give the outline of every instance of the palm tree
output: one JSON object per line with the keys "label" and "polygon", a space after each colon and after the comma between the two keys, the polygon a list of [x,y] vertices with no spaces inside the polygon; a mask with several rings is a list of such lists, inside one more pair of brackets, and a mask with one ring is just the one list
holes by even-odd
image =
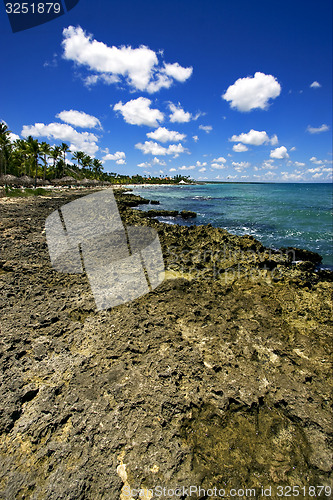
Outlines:
{"label": "palm tree", "polygon": [[63,168],[62,177],[64,176],[66,164],[66,152],[70,149],[68,145],[66,143],[62,143],[60,147],[61,152],[62,150],[63,156]]}
{"label": "palm tree", "polygon": [[102,172],[103,168],[102,161],[96,158],[94,158],[92,162],[92,167],[94,175],[99,178],[99,176]]}
{"label": "palm tree", "polygon": [[31,157],[32,157],[34,165],[35,165],[35,179],[34,186],[36,189],[37,184],[37,180],[38,162],[38,158],[40,151],[40,146],[38,140],[32,138],[34,137],[30,136],[27,139],[28,149]]}
{"label": "palm tree", "polygon": [[86,154],[84,154],[84,156],[82,160],[82,165],[83,169],[89,169],[91,172],[92,168],[92,164],[93,158]]}
{"label": "palm tree", "polygon": [[56,176],[56,164],[59,158],[61,153],[61,149],[60,146],[54,146],[51,150],[49,154],[49,155],[53,160],[53,167],[54,173]]}
{"label": "palm tree", "polygon": [[40,152],[43,156],[43,181],[45,181],[47,164],[47,156],[50,155],[51,151],[51,148],[49,144],[45,142],[42,142],[40,145]]}
{"label": "palm tree", "polygon": [[81,165],[82,167],[82,163],[84,159],[85,155],[85,153],[81,151],[76,151],[73,153],[72,160],[73,160],[77,161],[78,165],[79,170]]}
{"label": "palm tree", "polygon": [[0,176],[2,176],[3,172],[5,176],[6,175],[8,162],[11,150],[11,143],[9,137],[10,131],[7,126],[4,122],[0,122]]}

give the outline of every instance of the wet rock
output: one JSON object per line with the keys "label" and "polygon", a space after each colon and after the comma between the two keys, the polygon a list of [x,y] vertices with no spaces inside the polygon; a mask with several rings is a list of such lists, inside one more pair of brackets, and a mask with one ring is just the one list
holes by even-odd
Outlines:
{"label": "wet rock", "polygon": [[180,212],[181,217],[184,219],[192,218],[196,218],[197,216],[196,212],[184,210]]}

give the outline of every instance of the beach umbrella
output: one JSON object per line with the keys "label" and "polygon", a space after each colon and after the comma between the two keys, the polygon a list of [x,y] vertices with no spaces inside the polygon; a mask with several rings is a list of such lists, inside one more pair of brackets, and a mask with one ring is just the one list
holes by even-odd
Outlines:
{"label": "beach umbrella", "polygon": [[19,184],[23,186],[32,186],[34,183],[34,179],[26,175],[24,175],[18,179]]}
{"label": "beach umbrella", "polygon": [[66,176],[60,179],[60,183],[63,185],[72,185],[77,184],[77,180],[74,177],[70,176]]}
{"label": "beach umbrella", "polygon": [[0,185],[14,185],[19,184],[19,178],[15,176],[10,174],[7,174],[1,177],[0,178]]}
{"label": "beach umbrella", "polygon": [[83,179],[79,181],[78,182],[79,185],[83,186],[87,186],[91,185],[91,180],[86,178]]}

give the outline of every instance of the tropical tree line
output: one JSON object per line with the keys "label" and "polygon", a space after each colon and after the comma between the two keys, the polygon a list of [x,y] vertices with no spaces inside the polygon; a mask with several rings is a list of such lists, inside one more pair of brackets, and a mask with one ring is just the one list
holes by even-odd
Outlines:
{"label": "tropical tree line", "polygon": [[87,154],[81,151],[76,151],[72,153],[71,160],[77,163],[71,164],[68,163],[69,146],[63,142],[59,145],[52,146],[46,142],[40,142],[31,136],[26,139],[18,139],[12,142],[10,139],[11,132],[5,123],[0,122],[0,177],[10,174],[17,177],[28,176],[34,178],[35,186],[37,182],[37,178],[50,181],[68,176],[73,177],[78,180],[85,178],[90,179],[95,179],[103,182],[107,181],[116,184],[170,182],[178,183],[182,180],[189,182],[189,176],[177,175],[173,177],[166,177],[161,175],[158,177],[143,176],[138,174],[132,176],[121,174],[114,172],[104,172],[102,161]]}

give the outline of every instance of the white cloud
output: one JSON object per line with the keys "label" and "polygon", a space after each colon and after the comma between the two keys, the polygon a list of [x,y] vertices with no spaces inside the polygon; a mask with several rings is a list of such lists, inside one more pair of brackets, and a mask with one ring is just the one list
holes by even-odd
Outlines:
{"label": "white cloud", "polygon": [[316,128],[309,125],[306,130],[311,134],[315,134],[327,131],[329,130],[329,126],[326,124],[322,124],[320,127]]}
{"label": "white cloud", "polygon": [[36,123],[30,126],[24,125],[21,133],[23,137],[27,137],[31,135],[34,137],[45,137],[70,143],[70,148],[72,152],[77,151],[82,151],[90,155],[94,155],[98,149],[98,147],[96,143],[98,140],[97,136],[91,133],[85,132],[78,133],[72,126],[67,124],[55,123],[51,123],[47,125],[43,123]]}
{"label": "white cloud", "polygon": [[137,164],[138,167],[143,168],[147,168],[151,167],[151,164],[147,162],[143,162],[139,164]]}
{"label": "white cloud", "polygon": [[266,131],[259,131],[251,129],[248,133],[243,133],[239,135],[233,135],[228,141],[234,142],[238,142],[249,145],[253,145],[258,146],[269,143],[272,145],[276,145],[278,143],[278,139],[276,135],[273,135],[270,139]]}
{"label": "white cloud", "polygon": [[160,159],[156,157],[154,157],[152,161],[153,166],[154,165],[158,165],[157,164],[162,166],[166,166],[166,162],[165,161]]}
{"label": "white cloud", "polygon": [[312,173],[320,172],[321,170],[321,168],[319,167],[315,167],[317,168],[313,168],[307,169],[307,172]]}
{"label": "white cloud", "polygon": [[273,165],[274,161],[274,159],[269,159],[271,160],[266,160],[262,163],[262,167],[260,168],[265,169],[273,169],[277,168],[277,167]]}
{"label": "white cloud", "polygon": [[193,69],[192,67],[187,67],[185,68],[179,65],[179,63],[176,63],[172,64],[165,64],[164,66],[164,70],[167,75],[170,76],[176,80],[182,82],[184,82],[192,75]]}
{"label": "white cloud", "polygon": [[319,82],[315,81],[310,85],[310,88],[320,88],[321,86],[321,84]]}
{"label": "white cloud", "polygon": [[271,151],[270,156],[272,158],[276,159],[280,159],[289,158],[289,155],[287,151],[287,148],[283,146],[280,147],[275,149]]}
{"label": "white cloud", "polygon": [[177,170],[193,170],[197,167],[194,166],[182,166]]}
{"label": "white cloud", "polygon": [[110,160],[115,161],[116,161],[117,164],[126,164],[126,160],[125,162],[126,156],[124,152],[117,151],[116,153],[112,154],[109,153],[102,158],[103,162]]}
{"label": "white cloud", "polygon": [[13,142],[20,139],[20,136],[12,132],[9,133],[9,138],[10,142],[14,143]]}
{"label": "white cloud", "polygon": [[205,126],[203,125],[199,125],[199,129],[200,129],[206,132],[206,133],[210,133],[212,131],[213,127],[209,125]]}
{"label": "white cloud", "polygon": [[304,167],[305,165],[305,163],[296,161],[294,163],[296,167]]}
{"label": "white cloud", "polygon": [[186,134],[182,134],[176,131],[171,131],[164,127],[159,127],[159,128],[152,132],[150,132],[146,134],[148,138],[161,142],[165,143],[166,142],[174,142],[181,141],[186,138]]}
{"label": "white cloud", "polygon": [[295,181],[304,180],[303,174],[296,173],[282,172],[281,171],[282,176],[282,180],[291,181]]}
{"label": "white cloud", "polygon": [[238,152],[243,152],[248,151],[247,145],[246,147],[244,144],[238,143],[233,146],[233,151]]}
{"label": "white cloud", "polygon": [[196,163],[197,168],[198,167],[203,167],[207,166],[207,162],[200,163],[202,162],[198,161]]}
{"label": "white cloud", "polygon": [[151,154],[155,156],[173,155],[177,156],[181,153],[185,152],[186,150],[181,143],[177,144],[172,144],[167,148],[166,148],[155,142],[151,141],[145,141],[145,144],[139,143],[134,146],[140,150],[141,150],[143,154]]}
{"label": "white cloud", "polygon": [[179,102],[177,106],[176,105],[170,102],[168,106],[171,112],[169,116],[170,120],[170,122],[177,123],[186,123],[192,120],[195,120],[201,116],[201,113],[198,113],[198,114],[194,116],[189,112],[185,112],[181,106]]}
{"label": "white cloud", "polygon": [[257,108],[264,109],[268,108],[268,101],[275,98],[280,95],[281,89],[280,85],[274,76],[265,74],[257,71],[253,77],[239,78],[234,84],[230,86],[222,97],[230,103],[231,108],[235,108],[241,111],[250,111]]}
{"label": "white cloud", "polygon": [[134,89],[151,93],[156,92],[162,88],[169,88],[175,80],[182,82],[186,81],[192,74],[193,67],[184,68],[177,63],[160,65],[157,53],[143,45],[138,48],[132,48],[131,46],[111,47],[94,39],[80,27],[69,26],[63,30],[63,40],[64,58],[73,61],[78,65],[82,66],[94,73],[85,80],[90,85],[94,84],[101,80],[108,84],[117,83],[122,77]]}
{"label": "white cloud", "polygon": [[57,114],[56,117],[69,124],[77,127],[86,128],[97,128],[95,127],[101,128],[101,123],[97,118],[82,111],[72,110],[67,111],[63,111]]}
{"label": "white cloud", "polygon": [[317,173],[312,176],[313,180],[314,179],[321,177],[323,174],[323,172],[319,173]]}
{"label": "white cloud", "polygon": [[310,160],[313,163],[319,165],[323,164],[323,161],[321,160],[319,160],[315,157],[311,157]]}
{"label": "white cloud", "polygon": [[191,138],[195,141],[193,142],[198,142],[199,138],[197,135],[196,135]]}
{"label": "white cloud", "polygon": [[226,163],[227,160],[223,157],[218,157],[220,158],[216,158],[212,160],[213,162],[220,163]]}
{"label": "white cloud", "polygon": [[151,100],[143,97],[140,97],[129,101],[124,104],[121,101],[114,105],[113,109],[120,112],[127,123],[134,125],[146,125],[152,127],[157,127],[160,122],[164,120],[164,116],[162,112],[157,109],[150,108]]}
{"label": "white cloud", "polygon": [[226,168],[226,165],[219,163],[214,162],[212,163],[211,164],[211,168],[216,169],[222,169]]}
{"label": "white cloud", "polygon": [[176,172],[176,169],[175,168],[171,168],[170,170],[169,168],[169,172]]}
{"label": "white cloud", "polygon": [[204,172],[207,170],[205,169],[207,168],[203,167],[199,169],[199,172]]}
{"label": "white cloud", "polygon": [[251,166],[251,163],[247,162],[232,162],[232,164],[236,171],[241,172],[242,170],[247,168]]}

